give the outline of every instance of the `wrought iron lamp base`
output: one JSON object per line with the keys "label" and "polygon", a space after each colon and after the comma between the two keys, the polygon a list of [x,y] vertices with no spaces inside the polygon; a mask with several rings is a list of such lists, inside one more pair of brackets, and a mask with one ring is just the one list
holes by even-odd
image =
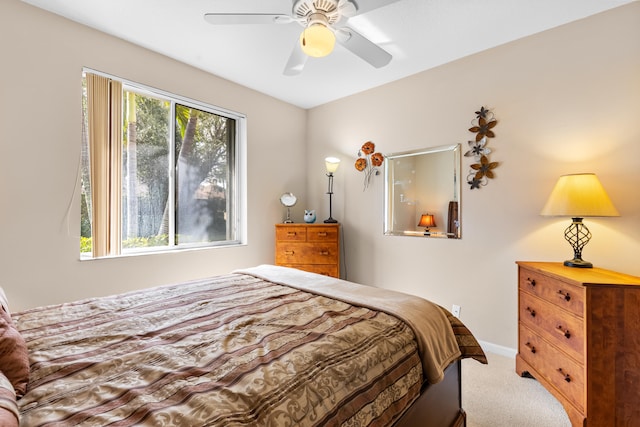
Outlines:
{"label": "wrought iron lamp base", "polygon": [[573,222],[564,232],[565,239],[569,242],[574,250],[574,259],[563,262],[565,266],[581,268],[591,268],[593,267],[592,263],[583,260],[581,256],[583,247],[588,243],[592,235],[587,227],[582,222],[582,218],[572,218]]}
{"label": "wrought iron lamp base", "polygon": [[592,262],[585,261],[581,259],[574,259],[570,260],[563,261],[565,266],[583,268],[592,268],[593,266]]}

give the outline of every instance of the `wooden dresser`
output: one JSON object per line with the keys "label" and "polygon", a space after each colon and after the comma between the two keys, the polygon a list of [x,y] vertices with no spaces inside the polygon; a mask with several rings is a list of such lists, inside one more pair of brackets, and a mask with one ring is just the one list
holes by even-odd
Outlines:
{"label": "wooden dresser", "polygon": [[573,426],[604,427],[640,427],[640,278],[598,268],[582,268],[566,267],[561,263],[537,262],[517,262],[519,273],[519,340],[515,371],[522,376],[527,373],[533,376],[562,403]]}
{"label": "wooden dresser", "polygon": [[330,224],[285,223],[276,225],[275,258],[275,265],[291,267],[338,278],[340,277],[340,224]]}

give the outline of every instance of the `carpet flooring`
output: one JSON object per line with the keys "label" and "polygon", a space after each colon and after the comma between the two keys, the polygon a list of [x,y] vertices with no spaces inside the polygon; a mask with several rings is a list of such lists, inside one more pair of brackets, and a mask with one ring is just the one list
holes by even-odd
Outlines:
{"label": "carpet flooring", "polygon": [[519,377],[515,371],[515,359],[494,354],[487,353],[489,365],[483,365],[471,359],[465,359],[462,363],[462,405],[467,414],[467,427],[572,427],[563,408],[558,401],[534,379]]}

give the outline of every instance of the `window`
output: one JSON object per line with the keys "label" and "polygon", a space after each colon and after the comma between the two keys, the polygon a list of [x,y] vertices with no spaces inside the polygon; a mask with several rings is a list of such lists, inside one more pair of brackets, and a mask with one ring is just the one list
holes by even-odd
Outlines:
{"label": "window", "polygon": [[81,254],[83,258],[121,255],[199,247],[207,247],[242,243],[242,187],[244,180],[240,170],[245,120],[241,115],[88,70],[83,75],[83,130],[82,169]]}

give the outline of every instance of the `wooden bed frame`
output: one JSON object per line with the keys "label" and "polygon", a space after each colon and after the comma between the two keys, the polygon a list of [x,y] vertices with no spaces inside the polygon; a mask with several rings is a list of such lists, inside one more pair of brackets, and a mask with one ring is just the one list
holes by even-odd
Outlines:
{"label": "wooden bed frame", "polygon": [[457,360],[445,370],[445,376],[443,380],[436,384],[426,384],[423,388],[419,397],[395,424],[394,427],[462,427],[466,426],[466,414],[461,405],[461,361]]}

